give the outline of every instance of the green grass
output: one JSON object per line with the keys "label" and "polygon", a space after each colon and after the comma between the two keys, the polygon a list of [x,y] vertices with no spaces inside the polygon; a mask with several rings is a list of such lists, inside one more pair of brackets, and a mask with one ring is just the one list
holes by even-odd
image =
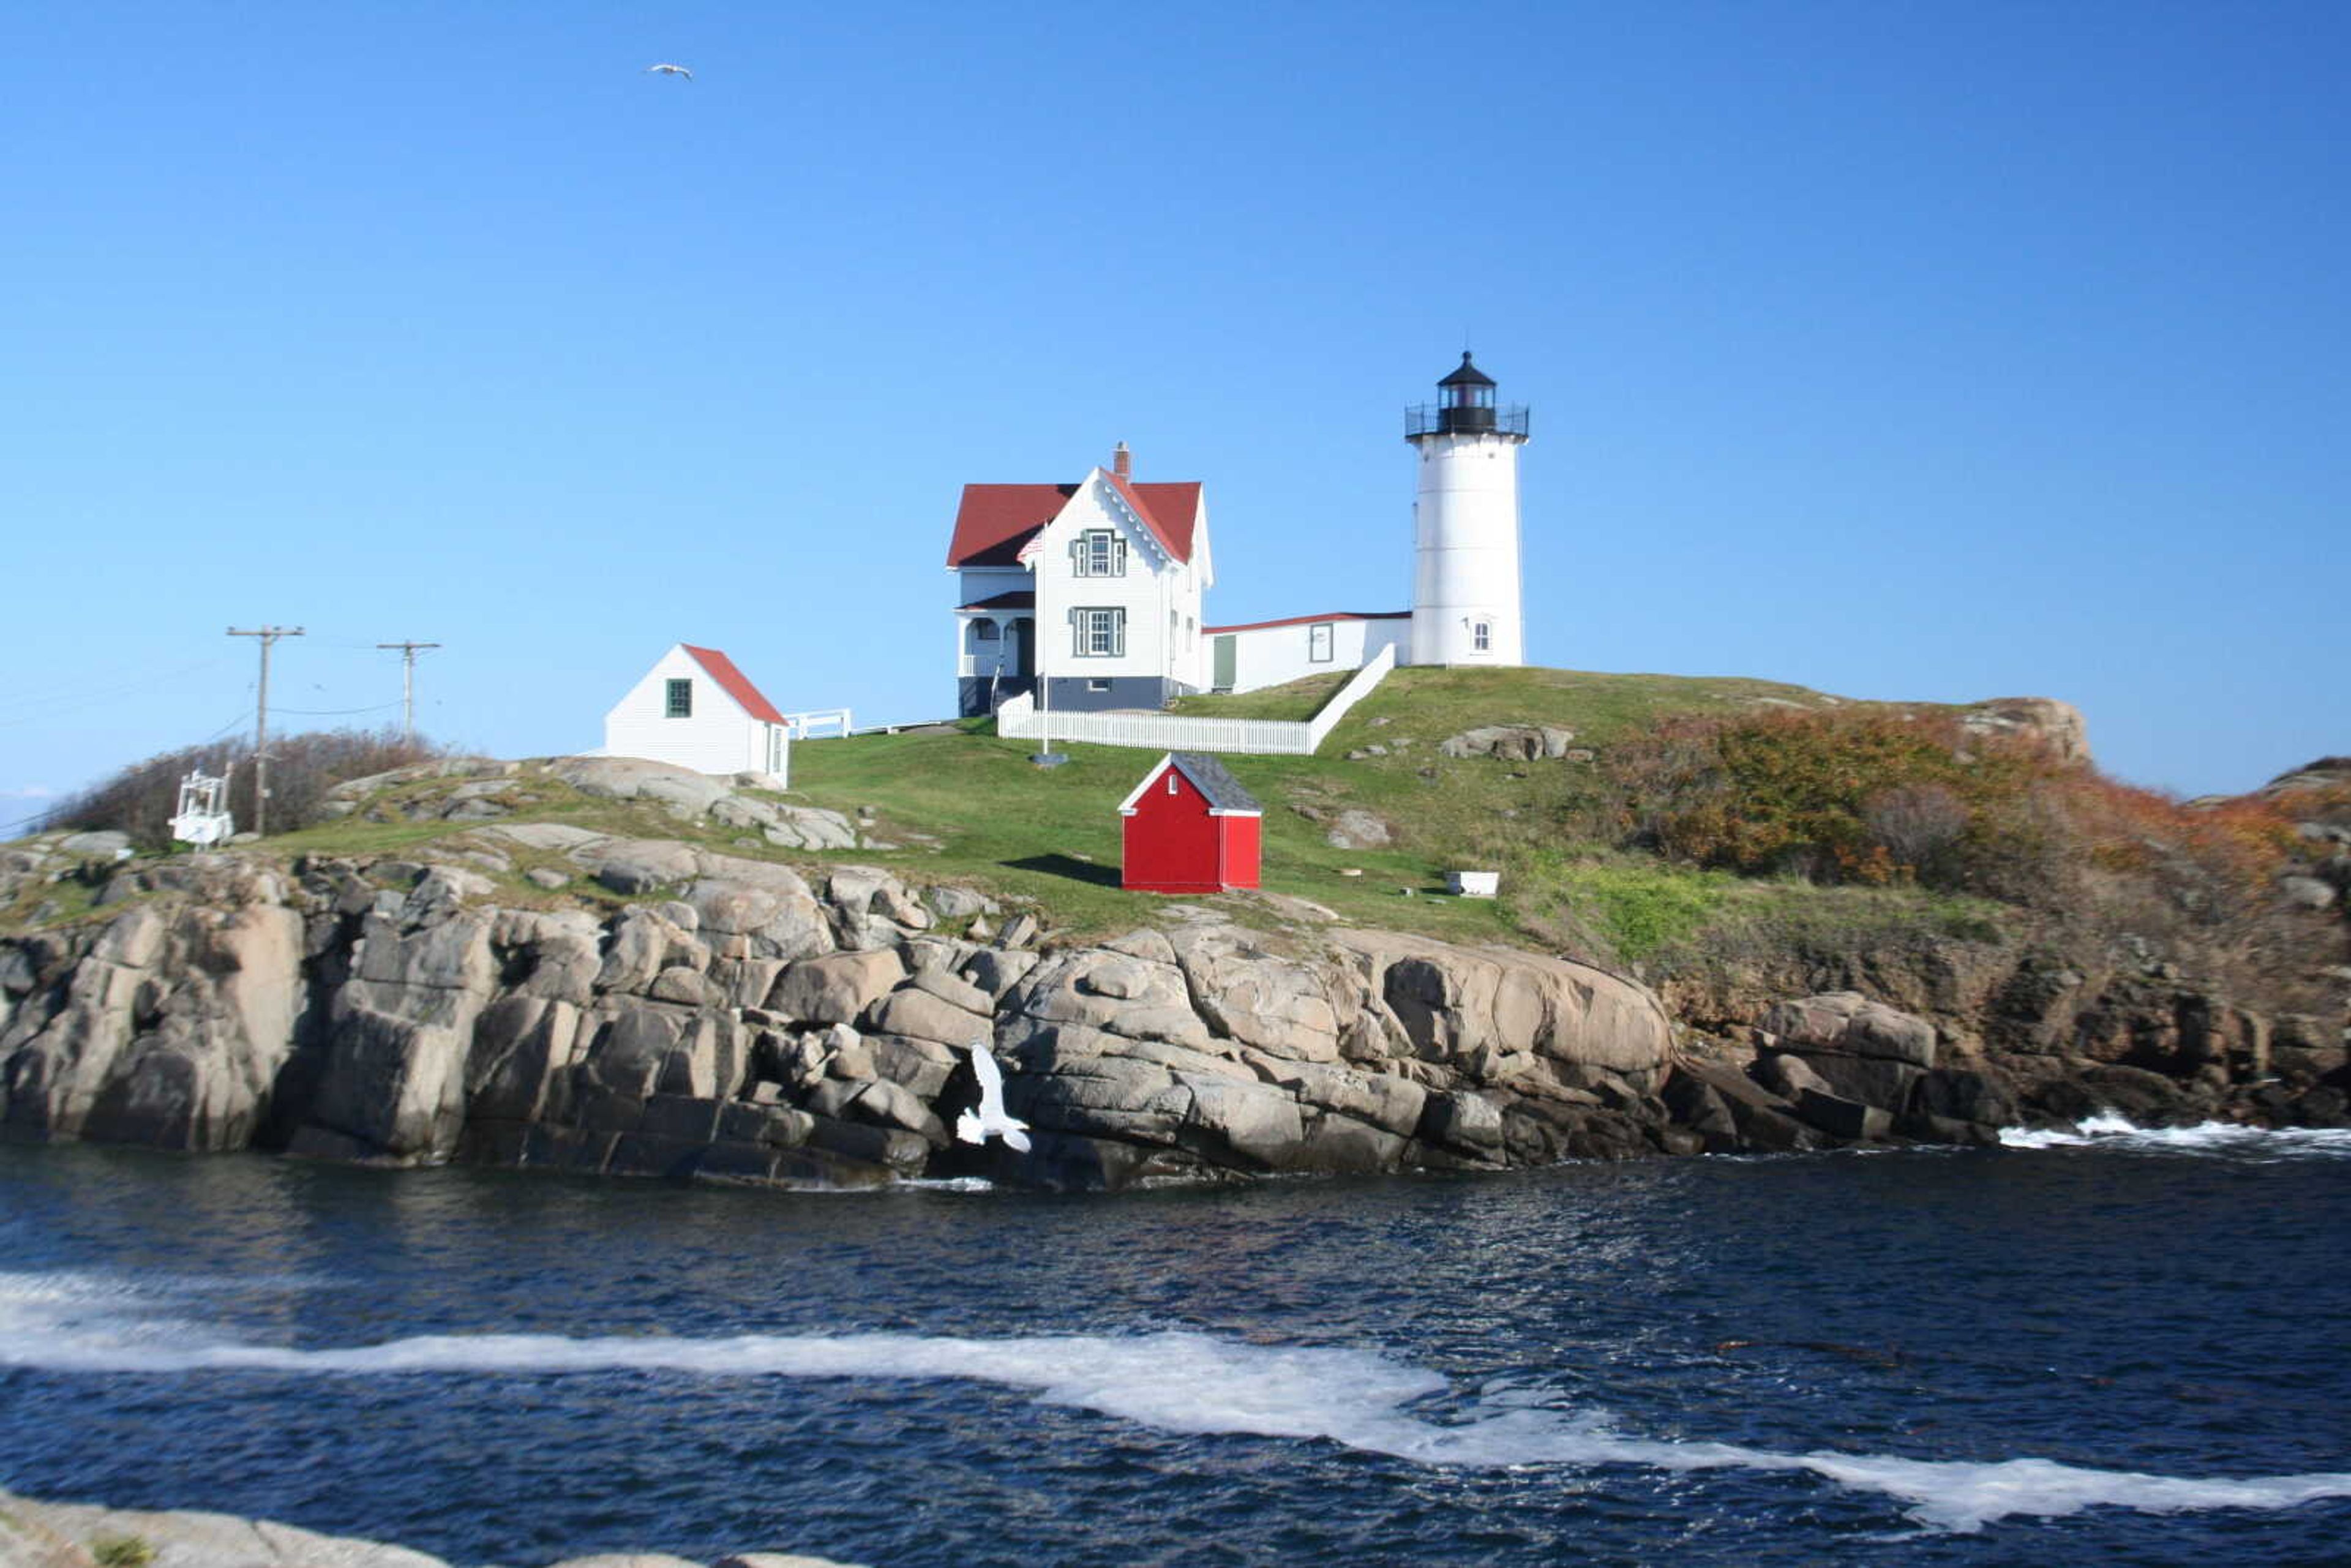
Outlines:
{"label": "green grass", "polygon": [[1305,677],[1292,683],[1242,694],[1224,695],[1193,695],[1178,698],[1170,706],[1173,712],[1187,716],[1302,721],[1311,717],[1355,672],[1352,670]]}

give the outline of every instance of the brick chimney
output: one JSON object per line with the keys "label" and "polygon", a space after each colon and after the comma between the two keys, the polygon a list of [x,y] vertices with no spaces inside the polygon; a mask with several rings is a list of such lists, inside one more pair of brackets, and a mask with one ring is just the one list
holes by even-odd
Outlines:
{"label": "brick chimney", "polygon": [[1116,444],[1113,454],[1113,472],[1116,477],[1123,481],[1131,479],[1132,455],[1125,443],[1122,441]]}

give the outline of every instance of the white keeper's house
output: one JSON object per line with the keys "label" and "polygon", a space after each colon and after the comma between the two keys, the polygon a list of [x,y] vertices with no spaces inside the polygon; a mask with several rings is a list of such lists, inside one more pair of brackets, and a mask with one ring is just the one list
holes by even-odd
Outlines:
{"label": "white keeper's house", "polygon": [[957,574],[956,625],[959,715],[990,714],[1006,700],[1035,690],[1043,669],[1047,706],[1062,711],[1159,707],[1174,696],[1201,688],[1203,598],[1214,577],[1203,486],[1197,482],[1136,483],[1123,443],[1108,469],[1096,467],[1075,484],[977,484],[965,486],[948,551],[946,566]]}
{"label": "white keeper's house", "polygon": [[965,486],[946,562],[956,574],[958,714],[986,714],[1045,683],[1046,706],[1054,710],[1155,709],[1186,692],[1246,692],[1322,673],[1358,670],[1389,649],[1396,664],[1515,666],[1524,663],[1517,455],[1528,437],[1526,408],[1497,406],[1497,384],[1463,352],[1461,364],[1437,383],[1438,402],[1406,409],[1405,438],[1416,448],[1415,566],[1412,608],[1392,612],[1329,612],[1227,625],[1202,625],[1206,591],[1215,583],[1202,484],[1134,482],[1126,445],[1076,484]]}
{"label": "white keeper's house", "polygon": [[673,645],[605,716],[602,755],[664,761],[708,774],[766,772],[780,781],[789,778],[788,720],[724,652],[681,643]]}

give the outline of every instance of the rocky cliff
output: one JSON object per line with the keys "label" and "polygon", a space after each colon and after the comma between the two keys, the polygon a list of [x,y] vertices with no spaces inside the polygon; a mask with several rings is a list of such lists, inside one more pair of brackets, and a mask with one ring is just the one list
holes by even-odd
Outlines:
{"label": "rocky cliff", "polygon": [[[0,939],[0,1134],[412,1164],[452,1161],[722,1180],[849,1183],[928,1175],[1087,1189],[1237,1174],[1493,1168],[1579,1156],[1808,1148],[1883,1141],[1990,1142],[2002,1124],[2114,1107],[2139,1116],[2342,1122],[2346,1082],[2341,1020],[2257,1015],[2125,953],[2092,972],[1991,944],[1754,973],[1745,985],[1650,988],[1570,959],[1337,925],[1301,904],[1269,930],[1213,902],[1168,902],[1155,923],[1109,941],[1072,941],[965,886],[915,884],[872,865],[789,866],[674,840],[618,837],[567,824],[494,822],[434,843],[432,862],[362,855],[282,861],[258,850],[114,862],[110,844],[57,840],[14,851],[0,873],[86,885],[90,914]],[[1027,1155],[954,1142],[947,1128],[977,1098],[968,1053],[985,1040],[1006,1066],[1008,1103],[1037,1134]],[[737,824],[839,847],[857,830],[831,812]],[[528,906],[485,873],[531,857]],[[715,799],[665,803],[689,818],[726,804]]]}

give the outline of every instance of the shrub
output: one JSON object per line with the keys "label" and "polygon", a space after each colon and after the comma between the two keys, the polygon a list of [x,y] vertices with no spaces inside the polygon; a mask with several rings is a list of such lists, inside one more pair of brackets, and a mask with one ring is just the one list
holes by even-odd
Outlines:
{"label": "shrub", "polygon": [[[239,741],[183,747],[147,758],[66,800],[45,819],[47,828],[123,831],[139,845],[158,849],[171,843],[170,825],[182,777],[193,769],[229,774],[229,809],[241,830],[254,823],[256,772],[250,742]],[[396,730],[325,731],[271,737],[268,826],[272,832],[290,831],[324,821],[328,793],[337,783],[449,755],[447,747],[421,739],[411,744]]]}
{"label": "shrub", "polygon": [[120,1534],[99,1534],[88,1542],[89,1554],[99,1568],[146,1568],[156,1557],[156,1550],[152,1543],[141,1536]]}
{"label": "shrub", "polygon": [[1953,723],[1872,713],[1805,714],[1775,712],[1725,719],[1679,719],[1613,753],[1608,772],[1623,796],[1619,820],[1629,837],[1678,859],[1752,874],[1789,873],[1817,881],[1875,883],[1917,880],[1954,886],[1969,885],[1965,845],[1990,851],[2011,831],[2018,814],[2004,810],[2032,779],[2055,767],[2019,747],[1968,745]]}
{"label": "shrub", "polygon": [[1852,712],[1773,713],[1669,723],[1650,737],[1616,748],[1608,770],[1621,837],[1682,861],[1751,874],[1791,873],[1823,883],[1908,883],[2049,909],[2074,908],[2093,894],[2168,905],[2173,915],[2214,930],[2259,917],[2269,903],[2269,884],[2294,849],[2292,821],[2275,800],[2256,795],[2196,807],[2053,759],[2028,747],[1970,736],[1948,720]]}

